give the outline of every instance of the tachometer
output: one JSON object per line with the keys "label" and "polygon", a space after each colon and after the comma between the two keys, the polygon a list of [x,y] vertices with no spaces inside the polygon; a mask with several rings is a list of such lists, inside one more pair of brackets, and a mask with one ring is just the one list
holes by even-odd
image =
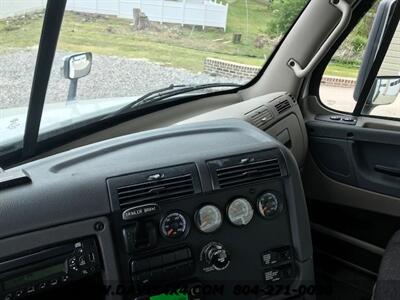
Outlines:
{"label": "tachometer", "polygon": [[229,220],[235,225],[239,226],[243,226],[249,224],[253,217],[254,211],[251,204],[247,199],[243,198],[237,198],[230,203],[227,210]]}
{"label": "tachometer", "polygon": [[199,230],[205,233],[211,233],[217,230],[222,224],[222,215],[218,207],[217,207],[213,205],[205,205],[198,210],[195,215],[195,223]]}

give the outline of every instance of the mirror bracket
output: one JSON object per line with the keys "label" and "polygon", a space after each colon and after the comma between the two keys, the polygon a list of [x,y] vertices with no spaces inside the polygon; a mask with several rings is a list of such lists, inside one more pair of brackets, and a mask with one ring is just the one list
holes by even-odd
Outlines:
{"label": "mirror bracket", "polygon": [[77,91],[78,79],[71,79],[68,92],[67,101],[68,102],[75,100],[76,100]]}

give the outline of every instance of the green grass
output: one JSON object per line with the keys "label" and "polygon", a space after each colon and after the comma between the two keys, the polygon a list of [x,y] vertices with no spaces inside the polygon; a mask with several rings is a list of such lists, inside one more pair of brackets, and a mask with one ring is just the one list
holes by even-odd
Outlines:
{"label": "green grass", "polygon": [[333,62],[331,62],[325,72],[326,75],[333,76],[356,78],[358,74],[359,68],[359,67],[353,64],[345,64]]}
{"label": "green grass", "polygon": [[[261,65],[263,61],[262,56],[258,57],[254,55],[242,54],[246,49],[234,49],[232,46],[212,41],[226,34],[213,30],[205,32],[199,29],[181,28],[178,26],[161,26],[167,30],[159,31],[155,31],[137,32],[133,31],[128,21],[115,18],[95,20],[97,22],[77,23],[79,17],[72,14],[68,13],[64,22],[61,38],[59,44],[59,48],[70,51],[90,51],[100,54],[134,58],[144,58],[156,62],[175,67],[179,67],[198,72],[202,70],[203,66],[203,62],[206,57],[216,57],[223,59],[254,65]],[[171,37],[174,28],[180,32]]]}
{"label": "green grass", "polygon": [[33,46],[38,45],[42,26],[43,18],[39,17],[33,18],[27,18],[22,20],[18,19],[13,19],[10,23],[5,20],[0,20],[0,52],[4,51],[8,49],[19,48],[24,48]]}
{"label": "green grass", "polygon": [[[262,29],[259,25],[263,23],[268,13],[267,7],[261,0],[249,0],[249,30],[247,35],[247,28],[242,13],[245,9],[243,0],[229,0],[229,12],[227,32],[220,29],[208,28],[204,30],[200,27],[172,25],[166,26],[155,24],[156,29],[140,32],[133,31],[130,25],[130,21],[114,18],[98,19],[94,22],[81,23],[82,17],[71,13],[67,13],[64,23],[59,47],[71,51],[91,51],[101,54],[137,58],[145,58],[149,60],[176,67],[181,67],[192,71],[199,72],[203,69],[203,62],[206,57],[213,57],[251,65],[260,66],[264,63],[264,59],[272,50],[267,48],[259,49],[254,47],[254,41],[257,35],[263,34]],[[233,33],[242,33],[242,43],[238,44],[231,43]]]}
{"label": "green grass", "polygon": [[[58,48],[67,51],[91,51],[98,54],[111,55],[133,58],[143,58],[163,64],[199,72],[203,69],[203,62],[206,57],[215,57],[240,63],[261,66],[264,61],[264,57],[270,53],[270,49],[258,49],[253,46],[254,40],[257,34],[262,34],[261,28],[256,27],[267,14],[267,7],[262,0],[249,0],[249,34],[242,15],[244,0],[226,0],[230,4],[227,33],[220,29],[208,28],[204,30],[200,27],[172,25],[164,26],[156,24],[154,29],[141,32],[134,31],[130,25],[130,20],[119,19],[114,17],[104,18],[98,18],[85,22],[81,20],[85,17],[68,11],[65,15]],[[29,19],[13,22],[7,26],[4,21],[0,21],[0,51],[10,48],[23,48],[38,45],[41,26],[41,18]],[[242,33],[242,44],[231,44],[232,34],[237,32]]]}
{"label": "green grass", "polygon": [[[257,48],[253,45],[257,37],[265,36],[266,21],[270,13],[265,0],[248,0],[249,22],[247,27],[245,0],[224,0],[229,6],[228,24],[226,33],[220,29],[208,28],[204,30],[200,27],[154,24],[151,30],[141,31],[134,31],[130,24],[130,20],[119,19],[115,17],[99,18],[88,18],[80,14],[66,12],[58,46],[60,50],[77,52],[82,51],[90,51],[96,54],[111,55],[130,58],[146,59],[169,66],[183,68],[195,72],[202,72],[205,57],[212,57],[261,67],[272,50],[272,45],[267,45],[262,48]],[[24,48],[38,45],[41,28],[42,18],[34,15],[23,19],[14,19],[7,24],[4,20],[0,21],[0,52],[10,48]],[[349,68],[343,65],[336,64],[329,67],[328,74],[347,77],[356,74],[356,68]],[[242,41],[239,45],[231,43],[233,33],[242,33]]]}

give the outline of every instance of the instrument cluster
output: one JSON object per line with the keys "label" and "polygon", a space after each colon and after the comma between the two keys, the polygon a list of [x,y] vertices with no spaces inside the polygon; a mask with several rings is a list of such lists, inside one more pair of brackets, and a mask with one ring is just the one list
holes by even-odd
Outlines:
{"label": "instrument cluster", "polygon": [[[275,191],[265,191],[259,195],[254,203],[250,200],[244,197],[237,197],[230,201],[228,203],[224,209],[220,209],[216,204],[204,204],[197,209],[193,217],[193,221],[195,226],[201,233],[208,234],[215,232],[221,227],[225,218],[226,218],[232,226],[242,227],[247,225],[256,217],[268,220],[277,216],[283,210],[283,202],[279,193]],[[188,233],[190,229],[191,219],[184,213],[177,210],[168,212],[161,220],[160,225],[160,231],[163,237],[169,239],[180,239],[185,237]]]}

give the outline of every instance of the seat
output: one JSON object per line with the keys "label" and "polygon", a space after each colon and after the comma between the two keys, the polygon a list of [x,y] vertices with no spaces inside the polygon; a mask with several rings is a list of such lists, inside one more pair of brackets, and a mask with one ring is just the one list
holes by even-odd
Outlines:
{"label": "seat", "polygon": [[394,235],[389,242],[384,254],[380,267],[377,281],[373,298],[375,300],[385,300],[400,299],[400,230],[394,234]]}

